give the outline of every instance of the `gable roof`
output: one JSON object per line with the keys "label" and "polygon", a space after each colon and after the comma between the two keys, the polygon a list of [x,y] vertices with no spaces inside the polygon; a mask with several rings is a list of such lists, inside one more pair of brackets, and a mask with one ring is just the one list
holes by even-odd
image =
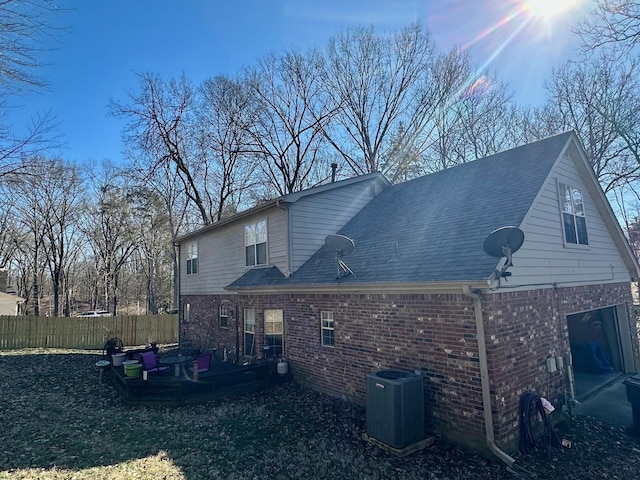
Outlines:
{"label": "gable roof", "polygon": [[[497,260],[483,252],[483,242],[487,235],[499,227],[510,225],[519,226],[555,163],[565,151],[572,138],[576,138],[572,132],[566,132],[555,136],[386,188],[338,232],[353,239],[356,246],[355,250],[343,260],[355,274],[337,280],[336,252],[325,245],[289,278],[277,280],[269,285],[291,286],[331,284],[341,283],[354,285],[429,282],[486,281],[495,268]],[[227,287],[232,290],[268,285],[260,282],[251,283],[242,277]]]}
{"label": "gable roof", "polygon": [[366,181],[376,180],[390,186],[390,182],[379,172],[374,172],[369,174],[329,183],[324,184],[301,191],[284,195],[272,200],[264,202],[252,208],[248,209],[209,225],[177,237],[174,241],[175,244],[179,244],[186,240],[193,238],[207,232],[211,231],[239,220],[271,208],[294,203],[303,198],[330,190]]}

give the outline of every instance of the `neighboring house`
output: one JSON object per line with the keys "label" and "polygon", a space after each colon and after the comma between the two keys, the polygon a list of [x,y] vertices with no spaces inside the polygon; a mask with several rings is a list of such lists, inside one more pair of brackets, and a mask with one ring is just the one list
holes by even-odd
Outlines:
{"label": "neighboring house", "polygon": [[0,315],[16,316],[19,312],[19,306],[25,302],[25,299],[13,294],[6,293],[8,288],[7,284],[8,272],[0,267]]}
{"label": "neighboring house", "polygon": [[0,292],[0,316],[14,316],[18,315],[19,311],[19,306],[26,300],[13,294],[11,294]]}
{"label": "neighboring house", "polygon": [[[312,388],[359,403],[366,403],[366,373],[389,368],[421,371],[424,377],[427,429],[472,448],[513,449],[518,443],[518,404],[523,391],[536,391],[558,407],[578,389],[568,367],[573,357],[575,374],[592,372],[588,348],[594,341],[607,353],[613,373],[636,372],[639,351],[629,283],[639,277],[639,267],[590,166],[576,134],[569,132],[397,185],[390,185],[380,174],[370,174],[285,196],[180,238],[180,335],[238,355],[261,358],[264,352],[288,359],[295,380]],[[524,244],[514,255],[509,277],[495,277],[506,261],[485,254],[482,243],[491,232],[504,226],[518,226],[524,233]],[[353,274],[337,265],[335,247],[325,245],[326,236],[337,232],[354,240],[354,252],[342,258]]]}

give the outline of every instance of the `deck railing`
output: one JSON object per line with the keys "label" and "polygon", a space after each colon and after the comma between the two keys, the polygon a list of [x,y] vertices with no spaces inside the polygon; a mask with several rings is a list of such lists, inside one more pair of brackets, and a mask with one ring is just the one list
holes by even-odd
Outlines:
{"label": "deck railing", "polygon": [[107,317],[51,317],[19,316],[0,316],[0,349],[35,348],[60,348],[101,349],[107,339],[116,336],[121,339],[125,346],[145,344],[147,341],[161,343],[174,343],[178,341],[178,315],[123,315]]}

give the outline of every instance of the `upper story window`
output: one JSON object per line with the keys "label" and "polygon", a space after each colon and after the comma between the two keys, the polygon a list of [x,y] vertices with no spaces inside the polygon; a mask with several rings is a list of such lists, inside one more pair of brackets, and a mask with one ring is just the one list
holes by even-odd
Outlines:
{"label": "upper story window", "polygon": [[244,235],[245,243],[245,248],[246,266],[267,265],[267,223],[265,219],[252,224],[245,225]]}
{"label": "upper story window", "polygon": [[588,245],[588,240],[587,229],[583,198],[582,194],[580,190],[564,183],[560,183],[559,186],[560,199],[562,212],[565,244]]}
{"label": "upper story window", "polygon": [[197,242],[195,242],[187,245],[186,258],[186,272],[189,276],[189,274],[198,274],[198,246]]}

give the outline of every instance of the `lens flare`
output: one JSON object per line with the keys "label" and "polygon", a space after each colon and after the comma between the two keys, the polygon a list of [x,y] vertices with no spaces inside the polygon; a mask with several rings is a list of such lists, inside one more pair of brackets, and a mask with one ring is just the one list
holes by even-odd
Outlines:
{"label": "lens flare", "polygon": [[525,3],[525,8],[534,16],[539,16],[549,18],[563,14],[576,8],[579,0],[527,0]]}

